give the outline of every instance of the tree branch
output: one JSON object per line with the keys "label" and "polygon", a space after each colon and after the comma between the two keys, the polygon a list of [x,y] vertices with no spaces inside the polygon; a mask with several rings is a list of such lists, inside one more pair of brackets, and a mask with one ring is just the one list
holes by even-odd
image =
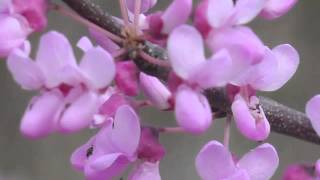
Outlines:
{"label": "tree branch", "polygon": [[[313,129],[309,119],[307,118],[305,114],[290,108],[266,97],[260,97],[261,104],[270,123],[272,128],[272,131],[294,137],[317,144],[320,144],[320,138]],[[108,31],[122,37],[121,31],[123,26],[115,21],[109,13],[103,10],[97,5],[90,0],[63,0],[66,4],[80,15],[85,18]],[[224,117],[230,110],[230,103],[223,88],[219,89],[209,89],[204,92],[210,103],[213,111]],[[145,61],[138,57],[134,56],[133,59],[141,71],[157,77],[163,80],[167,80],[168,75],[170,71],[168,68],[156,66]],[[146,41],[144,45],[143,51],[153,57],[164,60],[168,60],[167,52],[158,46]]]}

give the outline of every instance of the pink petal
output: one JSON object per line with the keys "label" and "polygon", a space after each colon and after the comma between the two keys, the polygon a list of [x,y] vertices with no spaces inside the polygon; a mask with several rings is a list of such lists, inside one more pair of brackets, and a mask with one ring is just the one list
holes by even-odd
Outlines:
{"label": "pink petal", "polygon": [[148,162],[147,161],[138,165],[138,167],[136,167],[131,175],[128,179],[129,180],[161,180],[161,177],[159,171],[159,162],[154,163]]}
{"label": "pink petal", "polygon": [[28,108],[23,116],[20,126],[20,130],[25,137],[34,138],[38,138],[46,136],[54,130],[56,126],[56,119],[63,104],[63,95],[58,91],[51,91],[45,93],[39,97],[33,98]]}
{"label": "pink petal", "polygon": [[161,18],[163,21],[163,28],[161,32],[165,34],[169,34],[174,28],[186,23],[191,13],[192,9],[192,0],[173,0],[173,1],[169,6],[163,13],[161,17]]}
{"label": "pink petal", "polygon": [[25,0],[12,0],[12,1],[14,5],[14,11],[17,13],[21,14],[27,19],[29,24],[31,25],[34,30],[39,31],[43,30],[46,27],[47,23],[47,14],[48,4],[49,4],[47,0],[29,0],[27,4]]}
{"label": "pink petal", "polygon": [[175,73],[184,79],[188,79],[192,70],[198,65],[205,61],[203,41],[201,36],[199,32],[194,28],[190,26],[186,25],[181,25],[174,30],[170,35],[168,41],[168,49],[169,59],[171,63],[173,69]]}
{"label": "pink petal", "polygon": [[267,1],[263,10],[260,15],[264,18],[267,19],[271,20],[279,17],[285,14],[294,7],[294,5],[299,1],[297,0],[267,0]]}
{"label": "pink petal", "polygon": [[181,86],[178,91],[176,95],[175,114],[176,119],[179,125],[187,131],[194,134],[199,134],[207,130],[211,124],[212,120],[212,115],[209,103],[205,96],[193,90],[186,86]]}
{"label": "pink petal", "polygon": [[128,105],[124,105],[119,108],[116,113],[113,127],[112,132],[111,141],[112,139],[113,144],[120,152],[124,153],[128,156],[132,156],[136,151],[137,150],[140,138],[140,131],[141,133],[139,118],[138,116],[133,109],[129,106]]}
{"label": "pink petal", "polygon": [[19,16],[17,16],[1,15],[0,13],[0,57],[6,57],[13,49],[18,48],[23,45],[24,42],[31,31],[30,27],[29,26],[23,17]]}
{"label": "pink petal", "polygon": [[7,63],[8,68],[12,75],[15,81],[22,86],[23,89],[31,90],[35,90],[40,88],[43,84],[44,83],[44,79],[43,74],[38,66],[30,59],[21,50],[17,49],[13,52],[12,52],[8,58]]}
{"label": "pink petal", "polygon": [[71,156],[70,161],[72,165],[76,170],[83,171],[87,161],[90,157],[90,147],[92,150],[92,154],[94,150],[93,144],[95,140],[95,137],[92,137],[87,143],[78,148],[73,152]]}
{"label": "pink petal", "polygon": [[[157,0],[141,0],[141,12],[139,13],[144,13],[146,12],[154,6],[157,2]],[[126,0],[126,4],[128,9],[132,12],[134,13],[135,11],[135,4],[136,0]]]}
{"label": "pink petal", "polygon": [[70,104],[66,104],[66,108],[62,115],[62,116],[59,122],[59,130],[63,132],[68,133],[78,131],[84,128],[88,127],[93,118],[93,115],[97,112],[98,104],[98,98],[97,94],[89,91],[83,94],[73,102]]}
{"label": "pink petal", "polygon": [[89,180],[111,180],[115,178],[117,176],[127,167],[129,163],[127,159],[120,153],[111,153],[113,154],[108,154],[101,156],[98,157],[89,161],[87,166],[85,167],[85,171],[86,179]]}
{"label": "pink petal", "polygon": [[[237,66],[242,65],[239,63],[246,63],[255,64],[261,60],[265,53],[265,46],[259,38],[250,28],[243,26],[227,28],[215,31],[212,31],[206,41],[213,52],[217,52],[219,50],[223,49],[227,49],[231,56],[234,61],[238,62]],[[247,61],[242,62],[244,58]]]}
{"label": "pink petal", "polygon": [[139,71],[137,67],[133,61],[124,61],[122,62],[117,62],[116,65],[116,71],[115,82],[118,89],[125,94],[129,96],[137,96],[139,92],[138,81],[138,75]]}
{"label": "pink petal", "polygon": [[209,0],[202,0],[197,6],[195,10],[194,20],[193,20],[194,25],[201,33],[204,37],[207,37],[212,28],[210,26],[208,22],[207,13],[208,6]]}
{"label": "pink petal", "polygon": [[103,34],[93,29],[89,29],[89,32],[92,38],[95,39],[96,43],[110,53],[112,53],[116,52],[119,48],[120,47],[116,44],[110,39]]}
{"label": "pink petal", "polygon": [[236,167],[233,160],[231,153],[220,143],[217,141],[211,141],[205,145],[201,150],[197,156],[195,161],[196,169],[198,173],[203,180],[217,180],[228,179],[228,177],[233,176],[237,171]]}
{"label": "pink petal", "polygon": [[233,13],[233,7],[234,9],[233,1],[231,0],[209,0],[207,12],[207,16],[209,24],[213,27],[216,28],[220,28],[226,24]]}
{"label": "pink petal", "polygon": [[271,50],[272,51],[277,60],[278,65],[277,66],[277,71],[274,79],[273,82],[268,85],[268,86],[263,88],[264,91],[274,91],[279,89],[293,77],[298,68],[300,60],[298,52],[290,45],[288,44],[283,44],[285,45],[280,45]]}
{"label": "pink petal", "polygon": [[229,54],[226,50],[223,50],[219,51],[213,56],[208,60],[203,63],[199,66],[194,68],[195,69],[193,73],[190,77],[191,78],[189,81],[193,82],[200,85],[203,89],[209,88],[218,87],[226,85],[231,79],[233,74],[232,70],[232,60]]}
{"label": "pink petal", "polygon": [[144,94],[151,102],[154,105],[160,109],[163,110],[170,108],[169,99],[171,97],[171,93],[165,85],[158,79],[156,77],[150,76],[142,72],[140,74],[140,85],[142,90]]}
{"label": "pink petal", "polygon": [[276,81],[277,81],[278,77],[277,75],[279,70],[278,69],[278,63],[276,57],[272,51],[266,47],[266,51],[265,56],[261,61],[261,62],[251,67],[247,74],[247,81],[253,89],[259,90],[263,90],[268,89],[268,87]]}
{"label": "pink petal", "polygon": [[[266,139],[268,136],[270,132],[270,125],[262,109],[258,103],[253,103],[253,108],[256,108],[256,106],[259,106],[255,113],[259,115],[259,117],[254,117],[253,112],[254,114],[253,110],[250,110],[247,103],[246,102],[240,95],[237,95],[231,107],[236,124],[238,129],[243,135],[249,139],[257,141],[261,141]],[[250,99],[250,101],[258,101],[257,97],[253,96]]]}
{"label": "pink petal", "polygon": [[83,73],[86,78],[88,79],[87,84],[91,87],[95,89],[100,89],[105,87],[110,84],[114,77],[115,77],[116,69],[112,56],[106,51],[105,51],[100,48],[93,48],[89,50],[85,53],[85,54],[81,61],[79,66]]}
{"label": "pink petal", "polygon": [[99,113],[108,117],[114,117],[118,108],[124,105],[130,104],[129,103],[126,98],[126,97],[121,94],[116,93],[112,95],[100,106],[99,111]]}
{"label": "pink petal", "polygon": [[73,52],[72,48],[68,40],[64,35],[54,31],[45,34],[41,37],[38,51],[37,53],[36,62],[39,66],[44,74],[46,78],[46,87],[50,88],[58,86],[64,80],[58,75],[63,68],[67,66],[76,66],[76,61]]}
{"label": "pink petal", "polygon": [[234,17],[233,17],[236,24],[245,24],[251,21],[261,12],[264,7],[267,0],[237,0],[235,7],[235,12]]}
{"label": "pink petal", "polygon": [[250,180],[260,180],[271,179],[271,178],[275,172],[279,164],[279,160],[277,152],[274,147],[270,144],[266,143],[266,144],[261,145],[244,155],[237,164],[238,167],[246,170],[250,176]]}
{"label": "pink petal", "polygon": [[85,52],[91,49],[92,47],[93,49],[93,45],[92,43],[88,37],[85,36],[83,37],[78,41],[77,46],[78,47],[84,52]]}
{"label": "pink petal", "polygon": [[316,95],[307,102],[306,107],[306,114],[310,120],[312,125],[314,129],[320,137],[320,95]]}

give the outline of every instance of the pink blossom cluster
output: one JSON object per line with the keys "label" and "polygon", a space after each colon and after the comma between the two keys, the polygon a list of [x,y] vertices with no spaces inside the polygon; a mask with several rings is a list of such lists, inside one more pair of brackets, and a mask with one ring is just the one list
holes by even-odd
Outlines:
{"label": "pink blossom cluster", "polygon": [[[270,125],[257,96],[258,91],[276,91],[285,85],[294,75],[299,65],[299,54],[291,44],[282,44],[272,48],[268,47],[247,24],[258,17],[268,20],[273,20],[285,14],[296,4],[298,0],[201,0],[197,5],[191,0],[174,0],[165,10],[150,13],[150,9],[157,4],[157,0],[119,0],[123,19],[114,17],[123,27],[121,43],[94,26],[89,27],[91,37],[97,42],[96,46],[86,37],[82,37],[76,46],[83,51],[81,61],[76,60],[71,43],[63,34],[55,31],[50,31],[42,35],[34,60],[30,56],[31,46],[27,39],[29,33],[42,30],[47,24],[46,12],[51,3],[44,0],[31,0],[27,2],[22,0],[4,0],[0,4],[0,56],[7,57],[7,66],[14,79],[23,89],[38,92],[31,100],[21,120],[20,130],[23,135],[30,138],[41,138],[53,133],[73,133],[87,128],[97,130],[96,134],[74,152],[71,157],[72,167],[83,172],[87,180],[104,180],[119,177],[129,166],[133,166],[128,179],[133,180],[160,180],[159,165],[166,151],[159,141],[160,133],[173,132],[183,132],[197,135],[206,132],[215,120],[215,114],[212,110],[208,98],[202,93],[207,89],[224,87],[231,103],[231,112],[226,116],[229,122],[232,118],[239,132],[246,138],[253,141],[265,141],[270,133]],[[264,143],[251,150],[240,158],[232,154],[229,148],[228,122],[223,144],[213,139],[203,146],[195,158],[195,167],[202,180],[266,180],[271,178],[278,167],[279,159],[276,149],[270,143]],[[121,56],[128,50],[118,45],[124,42],[128,45],[137,44],[142,40],[148,40],[168,51],[168,61],[161,61],[138,50],[138,56],[145,61],[156,65],[170,67],[171,71],[167,82],[140,71],[133,60],[127,56]],[[162,111],[173,111],[178,128],[146,126],[139,117],[139,110],[145,106],[150,106]],[[320,96],[318,95],[307,104],[307,113],[320,136]],[[285,180],[291,180],[290,175],[305,171],[294,169],[288,171]],[[145,96],[143,100],[136,98],[141,94]]]}

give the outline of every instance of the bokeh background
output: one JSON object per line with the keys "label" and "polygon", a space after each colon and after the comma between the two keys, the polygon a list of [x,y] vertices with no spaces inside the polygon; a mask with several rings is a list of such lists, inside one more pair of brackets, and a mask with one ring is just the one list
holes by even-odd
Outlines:
{"label": "bokeh background", "polygon": [[[83,179],[81,173],[74,171],[69,164],[69,158],[74,149],[85,142],[93,132],[87,131],[65,136],[55,134],[45,139],[33,141],[23,138],[19,132],[19,121],[33,93],[21,90],[19,86],[15,84],[7,70],[5,61],[0,61],[0,161],[0,180],[76,180]],[[320,1],[300,1],[296,7],[287,15],[271,22],[258,19],[250,24],[265,43],[271,47],[283,43],[290,43],[299,51],[301,58],[300,68],[292,80],[280,90],[272,93],[264,94],[303,112],[306,101],[315,94],[320,93],[320,35],[320,26],[319,15]],[[216,120],[210,130],[203,135],[194,137],[190,135],[161,135],[161,141],[167,149],[167,155],[161,163],[162,180],[199,180],[194,167],[194,158],[204,144],[213,139],[222,140],[224,120]],[[280,179],[283,170],[288,164],[298,162],[313,162],[320,157],[320,146],[282,135],[272,133],[267,142],[272,143],[279,152],[280,160],[280,166],[273,179]],[[87,34],[86,28],[71,20],[52,11],[49,16],[49,26],[47,30],[57,30],[63,32],[74,45],[80,37]],[[151,109],[141,112],[141,117],[144,122],[160,126],[176,124],[171,113],[160,113]],[[231,148],[236,154],[241,155],[257,145],[244,139],[234,127],[231,136]],[[94,0],[101,6],[112,13],[119,15],[119,8],[116,0]],[[31,41],[36,49],[39,38],[39,34],[31,35]],[[169,0],[160,0],[156,10],[168,4]]]}

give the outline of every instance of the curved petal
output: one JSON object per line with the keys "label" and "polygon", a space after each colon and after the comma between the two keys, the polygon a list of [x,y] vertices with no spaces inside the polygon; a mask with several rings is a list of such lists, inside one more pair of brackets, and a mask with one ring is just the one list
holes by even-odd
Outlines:
{"label": "curved petal", "polygon": [[268,85],[268,86],[263,88],[264,91],[274,91],[279,89],[293,77],[298,68],[300,60],[298,52],[290,45],[288,44],[283,44],[285,45],[280,45],[271,50],[272,51],[277,60],[278,65],[277,66],[277,71],[274,79],[273,82]]}
{"label": "curved petal", "polygon": [[111,83],[115,76],[116,70],[115,64],[114,64],[112,56],[106,51],[100,48],[93,48],[89,50],[85,53],[85,54],[81,61],[79,66],[82,71],[84,75],[88,80],[87,82],[88,86],[93,88],[96,89],[100,89],[105,87]]}
{"label": "curved petal", "polygon": [[169,6],[163,13],[161,17],[161,18],[163,22],[163,26],[161,32],[165,34],[169,34],[174,28],[187,22],[192,10],[192,0],[174,0]]}
{"label": "curved petal", "polygon": [[121,152],[127,155],[128,156],[133,156],[137,149],[139,143],[141,130],[139,117],[131,107],[127,105],[120,106],[116,113],[113,127],[112,132],[111,140],[112,140],[114,146]]}
{"label": "curved petal", "polygon": [[203,41],[200,33],[194,28],[188,25],[181,25],[174,30],[170,35],[168,41],[168,49],[169,59],[172,65],[174,72],[179,76],[184,79],[188,79],[191,72],[195,67],[205,61]]}
{"label": "curved petal", "polygon": [[86,163],[90,157],[94,150],[93,144],[95,140],[95,137],[92,137],[87,143],[81,146],[75,150],[72,154],[70,158],[70,161],[72,165],[76,170],[83,171],[86,164]]}
{"label": "curved petal", "polygon": [[9,55],[7,62],[7,66],[12,75],[14,79],[18,84],[22,86],[23,89],[31,90],[35,90],[40,88],[44,83],[44,76],[39,67],[25,54],[21,50],[17,49]]}
{"label": "curved petal", "polygon": [[264,90],[266,89],[278,79],[277,75],[279,71],[278,66],[278,62],[276,57],[272,51],[266,47],[266,51],[265,56],[261,61],[261,62],[251,67],[251,68],[248,72],[247,76],[247,81],[253,89],[258,90]]}
{"label": "curved petal", "polygon": [[267,0],[267,1],[263,10],[260,15],[264,18],[270,20],[277,18],[285,14],[294,7],[294,5],[299,1],[297,0]]}
{"label": "curved petal", "polygon": [[121,62],[117,62],[116,64],[116,68],[115,83],[120,92],[124,93],[125,95],[132,96],[137,96],[139,92],[138,81],[138,77],[139,71],[136,65],[133,61],[125,61]]}
{"label": "curved petal", "polygon": [[199,93],[194,91],[188,87],[186,86],[181,86],[178,90],[177,95],[176,93],[175,116],[177,121],[179,125],[187,131],[194,134],[199,134],[205,131],[210,127],[212,120],[212,115],[209,103],[205,96]]}
{"label": "curved petal", "polygon": [[94,47],[92,43],[88,37],[84,36],[78,41],[77,46],[79,48],[84,52],[88,51],[89,50]]}
{"label": "curved petal", "polygon": [[140,85],[142,90],[144,94],[151,102],[154,105],[160,109],[163,110],[170,108],[169,100],[172,94],[171,93],[165,85],[161,83],[161,81],[155,77],[151,76],[148,75],[142,72],[140,74]]}
{"label": "curved petal", "polygon": [[93,115],[97,112],[98,106],[98,95],[90,91],[83,94],[70,104],[68,104],[67,102],[65,111],[61,114],[61,118],[59,122],[59,130],[63,132],[68,133],[78,131],[84,128],[88,127],[93,118]]}
{"label": "curved petal", "polygon": [[113,41],[103,34],[91,28],[90,27],[89,32],[91,36],[96,42],[97,44],[107,51],[107,52],[112,53],[116,52],[119,48],[119,46],[113,42]]}
{"label": "curved petal", "polygon": [[85,168],[85,171],[86,179],[91,180],[111,180],[113,179],[121,173],[129,163],[127,159],[120,153],[114,153],[112,154],[108,154],[101,156],[100,156],[89,161]]}
{"label": "curved petal", "polygon": [[134,169],[134,171],[130,176],[128,179],[129,180],[161,180],[161,178],[159,170],[159,162],[154,163],[148,162],[147,161],[138,165],[138,167]]}
{"label": "curved petal", "polygon": [[76,66],[76,62],[72,48],[67,38],[62,34],[55,31],[52,31],[45,34],[41,37],[39,47],[36,58],[36,62],[39,66],[44,74],[46,78],[46,87],[50,88],[54,87],[60,84],[64,80],[58,75],[60,70],[67,66]]}
{"label": "curved petal", "polygon": [[[146,12],[154,6],[157,2],[157,0],[141,0],[141,12],[139,13],[144,13]],[[135,9],[135,4],[136,0],[126,0],[126,4],[128,9],[133,13],[134,13]]]}
{"label": "curved petal", "polygon": [[270,144],[266,143],[262,145],[261,145],[254,149],[249,152],[242,157],[237,164],[239,168],[245,169],[248,173],[250,177],[251,180],[262,180],[271,179],[271,178],[275,172],[279,164],[279,158],[277,152],[273,146]]}
{"label": "curved petal", "polygon": [[249,139],[257,141],[261,141],[266,139],[268,136],[270,132],[270,125],[267,119],[266,118],[264,113],[258,102],[259,101],[256,96],[252,96],[250,99],[251,102],[253,102],[250,110],[248,106],[244,99],[239,95],[237,95],[231,107],[236,124],[238,129],[243,135]]}
{"label": "curved petal", "polygon": [[267,0],[237,0],[235,7],[235,12],[234,17],[233,17],[236,24],[245,24],[251,21],[261,12],[264,7]]}
{"label": "curved petal", "polygon": [[189,81],[195,83],[199,85],[204,89],[208,88],[219,87],[226,85],[231,79],[234,72],[232,71],[233,63],[232,65],[232,60],[229,54],[226,50],[221,50],[216,53],[212,58],[206,61],[197,67],[195,67],[193,73],[190,77]]}
{"label": "curved petal", "polygon": [[13,49],[18,48],[23,45],[24,42],[31,31],[31,30],[24,18],[19,16],[12,16],[0,14],[0,57],[5,57],[10,54],[10,53]]}
{"label": "curved petal", "polygon": [[307,102],[306,107],[306,114],[310,120],[312,125],[314,129],[320,137],[320,95],[316,95]]}
{"label": "curved petal", "polygon": [[234,12],[234,7],[233,0],[209,0],[207,12],[207,16],[209,24],[213,27],[216,28],[220,28],[228,23],[228,21]]}
{"label": "curved petal", "polygon": [[215,180],[228,179],[228,177],[233,176],[237,171],[237,169],[234,162],[231,154],[222,144],[217,141],[211,141],[205,145],[198,154],[195,161],[196,169],[198,173],[203,180]]}
{"label": "curved petal", "polygon": [[23,116],[20,126],[20,130],[25,137],[34,138],[38,138],[43,137],[51,133],[56,127],[56,119],[59,112],[63,104],[63,96],[61,92],[57,91],[51,91],[45,93],[39,97],[33,98],[28,108]]}

